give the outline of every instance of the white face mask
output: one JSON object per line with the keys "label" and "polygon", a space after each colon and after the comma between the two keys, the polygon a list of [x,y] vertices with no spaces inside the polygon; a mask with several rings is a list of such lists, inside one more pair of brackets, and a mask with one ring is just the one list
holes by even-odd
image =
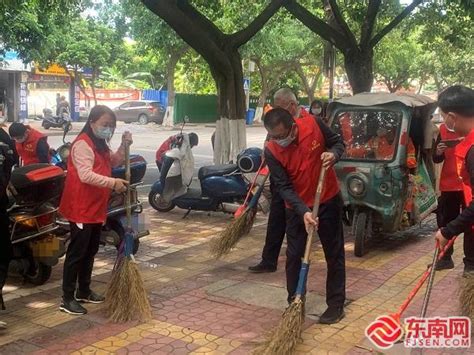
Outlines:
{"label": "white face mask", "polygon": [[318,115],[322,112],[322,109],[320,108],[312,108],[312,113]]}
{"label": "white face mask", "polygon": [[450,132],[456,133],[455,132],[455,123],[453,123],[453,127],[452,128],[450,127],[446,124],[445,125],[446,129]]}

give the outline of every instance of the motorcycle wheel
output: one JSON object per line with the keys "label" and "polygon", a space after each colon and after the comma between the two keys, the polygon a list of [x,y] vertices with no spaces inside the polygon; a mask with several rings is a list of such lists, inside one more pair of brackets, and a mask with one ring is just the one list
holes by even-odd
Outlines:
{"label": "motorcycle wheel", "polygon": [[168,212],[175,208],[175,204],[172,202],[164,201],[160,194],[158,192],[150,191],[148,198],[150,205],[156,210],[160,212]]}
{"label": "motorcycle wheel", "polygon": [[42,285],[48,281],[51,275],[52,270],[52,266],[46,265],[40,262],[36,262],[36,268],[33,275],[29,274],[25,274],[25,280],[30,283],[37,286]]}
{"label": "motorcycle wheel", "polygon": [[[122,224],[116,221],[111,223],[111,227],[114,232],[119,236],[120,241],[123,240],[124,234],[125,234],[125,230],[122,225]],[[138,251],[140,243],[140,241],[137,237],[137,239],[134,239],[134,242],[132,252],[135,255]],[[115,246],[117,250],[118,250],[120,246],[120,242],[118,242]]]}
{"label": "motorcycle wheel", "polygon": [[46,124],[42,126],[44,127],[43,128],[47,130],[50,128],[50,125]]}

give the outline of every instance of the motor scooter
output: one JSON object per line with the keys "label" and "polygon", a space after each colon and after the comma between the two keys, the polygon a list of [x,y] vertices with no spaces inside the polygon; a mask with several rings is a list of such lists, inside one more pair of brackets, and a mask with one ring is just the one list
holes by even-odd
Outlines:
{"label": "motor scooter", "polygon": [[198,172],[198,185],[192,181],[194,169],[194,160],[187,133],[181,133],[182,139],[178,139],[179,145],[166,152],[163,162],[160,179],[153,184],[149,195],[149,204],[159,212],[168,212],[177,207],[187,210],[185,217],[193,210],[202,211],[221,211],[233,214],[240,206],[244,200],[250,187],[250,181],[245,174],[256,173],[261,164],[262,152],[261,148],[249,148],[243,151],[237,158],[237,164],[229,164],[201,167]]}
{"label": "motor scooter", "polygon": [[50,149],[50,154],[51,156],[50,163],[63,169],[63,170],[67,170],[67,159],[70,153],[72,142],[66,142],[66,136],[72,127],[72,125],[67,125],[63,127],[63,139],[62,137],[63,144],[56,149]]}
{"label": "motor scooter", "polygon": [[67,108],[63,108],[59,115],[60,116],[54,116],[52,110],[46,107],[43,111],[42,123],[42,127],[46,129],[55,128],[63,128],[63,130],[66,130],[66,126],[68,131],[72,129],[71,119],[69,110]]}
{"label": "motor scooter", "polygon": [[9,272],[22,276],[26,281],[35,285],[42,285],[50,278],[52,267],[58,263],[58,259],[65,254],[64,237],[57,222],[58,201],[63,187],[65,175],[64,171],[58,167],[47,164],[33,164],[13,170],[8,191],[10,202],[8,210],[10,221],[10,234],[13,250],[13,257],[10,265]]}

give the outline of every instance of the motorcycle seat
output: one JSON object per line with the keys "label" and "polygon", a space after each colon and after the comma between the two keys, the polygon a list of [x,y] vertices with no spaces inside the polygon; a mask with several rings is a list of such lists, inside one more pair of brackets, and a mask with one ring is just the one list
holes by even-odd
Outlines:
{"label": "motorcycle seat", "polygon": [[200,168],[198,174],[199,180],[202,180],[208,177],[215,176],[222,176],[230,174],[238,170],[238,168],[237,164],[225,164],[223,165],[205,166]]}

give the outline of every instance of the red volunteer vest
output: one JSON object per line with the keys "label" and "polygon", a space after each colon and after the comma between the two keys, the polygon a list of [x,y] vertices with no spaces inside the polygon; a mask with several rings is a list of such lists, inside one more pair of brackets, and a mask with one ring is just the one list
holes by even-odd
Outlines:
{"label": "red volunteer vest", "polygon": [[[440,180],[440,186],[439,184],[440,191],[463,191],[463,184],[459,174],[458,173],[455,152],[455,147],[447,147],[444,153],[445,158],[441,173]],[[439,126],[441,140],[451,140],[458,139],[459,135],[454,132],[449,131],[444,123]]]}
{"label": "red volunteer vest", "polygon": [[[64,189],[60,203],[59,212],[69,221],[77,223],[102,223],[106,220],[107,212],[107,205],[111,190],[107,188],[98,187],[83,183],[80,180],[76,168],[73,163],[72,158],[68,158],[67,174]],[[94,151],[94,159],[93,172],[105,176],[111,177],[111,170],[110,153],[98,153]],[[87,134],[82,133],[78,136],[73,144],[78,141],[83,140],[92,148],[94,147],[93,142]]]}
{"label": "red volunteer vest", "polygon": [[28,136],[25,142],[21,143],[15,142],[17,152],[21,158],[24,166],[32,164],[39,163],[39,160],[36,153],[39,140],[45,137],[45,135],[38,131],[27,126],[28,132]]}
{"label": "red volunteer vest", "polygon": [[469,206],[472,200],[472,189],[470,183],[470,178],[466,168],[465,160],[469,151],[474,144],[474,129],[465,137],[465,139],[455,147],[455,152],[457,172],[462,179],[462,185],[464,196],[466,206]]}
{"label": "red volunteer vest", "polygon": [[[326,151],[324,137],[313,116],[309,115],[295,120],[298,130],[298,140],[297,144],[293,143],[289,146],[285,148],[281,147],[274,141],[269,141],[267,147],[275,158],[280,162],[287,172],[294,189],[304,203],[309,207],[313,207],[315,194],[318,180],[322,168],[321,154]],[[334,169],[330,168],[325,176],[324,187],[321,196],[321,203],[328,201],[339,193],[339,186],[336,174]]]}

